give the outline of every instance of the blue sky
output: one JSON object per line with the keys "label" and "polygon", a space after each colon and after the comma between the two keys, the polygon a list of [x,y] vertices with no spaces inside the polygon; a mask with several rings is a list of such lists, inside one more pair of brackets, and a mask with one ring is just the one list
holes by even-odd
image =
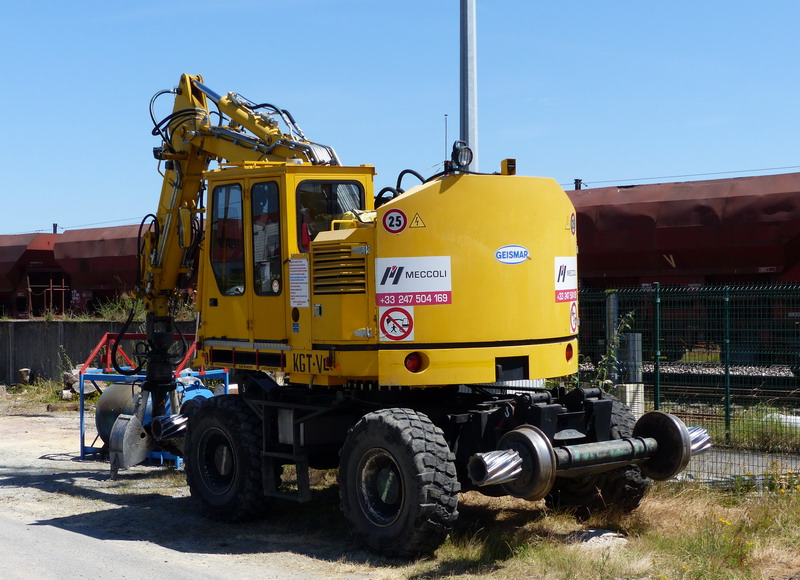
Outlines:
{"label": "blue sky", "polygon": [[[47,0],[7,5],[0,23],[0,47],[4,56],[0,84],[5,132],[0,151],[6,169],[0,185],[4,211],[0,212],[0,235],[87,226],[133,223],[155,209],[161,182],[150,150],[159,144],[150,133],[149,100],[156,91],[174,87],[181,73],[203,74],[207,85],[221,94],[233,90],[256,102],[268,101],[290,110],[310,139],[333,146],[345,164],[371,164],[377,167],[376,189],[393,183],[402,168],[432,174],[445,156],[445,114],[451,142],[458,134],[458,0],[314,0],[195,2],[141,0],[129,3]],[[479,170],[495,171],[504,157],[516,157],[520,174],[551,176],[566,186],[576,177],[598,186],[649,178],[714,173],[720,177],[800,170],[798,151],[800,78],[794,68],[798,59],[800,3],[793,0],[596,1],[477,0]],[[160,112],[167,113],[172,105],[163,97]]]}

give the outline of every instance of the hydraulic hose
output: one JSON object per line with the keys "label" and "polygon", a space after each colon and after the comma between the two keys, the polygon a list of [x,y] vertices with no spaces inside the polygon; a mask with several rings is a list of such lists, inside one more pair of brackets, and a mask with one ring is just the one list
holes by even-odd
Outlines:
{"label": "hydraulic hose", "polygon": [[[376,209],[393,198],[399,195],[400,193],[398,190],[390,186],[387,186],[380,190],[380,191],[375,198],[375,207]],[[384,200],[385,193],[393,193],[392,198]]]}
{"label": "hydraulic hose", "polygon": [[122,368],[117,361],[117,355],[119,344],[122,338],[127,332],[127,330],[131,323],[135,314],[137,301],[134,301],[132,305],[128,316],[122,328],[112,343],[111,355],[111,359],[113,367],[120,375],[131,376],[137,374],[142,370],[145,361],[143,359],[135,368],[127,370]]}
{"label": "hydraulic hose", "polygon": [[400,172],[397,179],[396,189],[402,193],[403,191],[401,186],[403,177],[408,174],[412,175],[420,180],[421,183],[425,183],[425,178],[419,173],[411,169],[405,169]]}
{"label": "hydraulic hose", "polygon": [[[120,342],[127,331],[135,315],[138,300],[133,300],[128,316],[122,328],[112,343],[111,357],[113,368],[120,374],[127,376],[131,376],[140,373],[144,366],[145,362],[143,359],[134,369],[124,370],[117,361],[117,354]],[[144,245],[142,237],[143,228],[148,219],[152,219],[151,225],[155,227],[155,234],[156,242],[160,234],[160,229],[156,216],[152,214],[148,214],[142,220],[139,226],[137,237],[137,264],[135,286],[137,292],[141,291],[142,275],[142,257],[144,253]]]}

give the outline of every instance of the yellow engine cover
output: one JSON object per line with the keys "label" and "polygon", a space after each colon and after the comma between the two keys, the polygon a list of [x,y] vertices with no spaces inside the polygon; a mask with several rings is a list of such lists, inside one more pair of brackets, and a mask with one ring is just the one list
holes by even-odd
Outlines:
{"label": "yellow engine cover", "polygon": [[415,378],[403,366],[404,357],[409,351],[420,350],[430,359],[427,369],[417,374],[422,383],[493,382],[499,358],[529,357],[526,379],[566,375],[577,371],[577,284],[575,221],[574,209],[562,189],[551,179],[497,175],[457,175],[420,186],[378,209],[375,269],[377,333],[381,347],[380,370],[381,382],[407,384]]}

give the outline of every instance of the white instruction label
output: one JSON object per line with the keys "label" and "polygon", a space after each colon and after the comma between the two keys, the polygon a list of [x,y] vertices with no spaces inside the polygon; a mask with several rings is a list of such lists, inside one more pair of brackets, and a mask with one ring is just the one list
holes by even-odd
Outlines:
{"label": "white instruction label", "polygon": [[309,307],[310,302],[309,279],[309,267],[307,259],[290,259],[289,263],[290,293],[290,307]]}

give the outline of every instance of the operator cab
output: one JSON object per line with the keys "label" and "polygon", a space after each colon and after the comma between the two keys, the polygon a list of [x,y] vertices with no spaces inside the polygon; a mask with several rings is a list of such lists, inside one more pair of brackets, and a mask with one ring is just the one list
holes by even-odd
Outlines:
{"label": "operator cab", "polygon": [[[206,338],[205,345],[217,344],[215,362],[260,368],[267,366],[283,366],[276,350],[280,351],[291,338],[297,339],[297,321],[292,321],[290,313],[293,308],[308,308],[308,296],[296,288],[292,292],[289,282],[290,267],[307,266],[312,241],[322,232],[338,228],[337,220],[351,221],[354,210],[372,209],[374,168],[370,167],[334,167],[289,163],[260,162],[208,171],[205,175],[208,182],[209,200],[206,242],[208,249],[202,256],[197,298],[203,302],[198,336]],[[257,343],[272,354],[260,356],[258,347],[246,355],[235,348],[252,348]],[[305,255],[304,261],[295,259]]]}

